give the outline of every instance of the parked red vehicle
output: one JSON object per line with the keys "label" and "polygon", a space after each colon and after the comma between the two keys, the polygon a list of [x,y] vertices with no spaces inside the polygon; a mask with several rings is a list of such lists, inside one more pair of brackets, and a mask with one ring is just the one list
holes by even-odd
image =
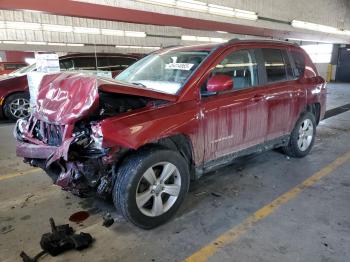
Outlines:
{"label": "parked red vehicle", "polygon": [[[6,117],[5,118],[16,121],[17,119],[29,116],[29,92],[27,78],[28,73],[36,70],[35,64],[33,64],[13,72],[7,76],[0,78],[0,118]],[[109,71],[114,78],[117,75],[140,58],[140,55],[98,53],[83,53],[79,54],[71,54],[59,57],[60,63],[60,71],[77,71],[81,72],[94,71]]]}
{"label": "parked red vehicle", "polygon": [[160,50],[140,60],[117,76],[115,80],[108,81],[87,76],[78,76],[71,74],[61,74],[49,75],[43,80],[37,103],[37,110],[26,120],[18,121],[15,131],[17,142],[17,155],[24,158],[30,165],[42,167],[53,179],[55,183],[77,195],[83,195],[92,191],[103,197],[112,195],[115,206],[130,221],[140,227],[148,229],[162,224],[172,216],[183,201],[191,180],[199,178],[202,174],[232,162],[236,157],[280,147],[291,157],[304,157],[309,153],[314,143],[316,126],[325,115],[326,86],[307,54],[299,47],[289,43],[271,41],[233,40],[225,44],[176,47]]}
{"label": "parked red vehicle", "polygon": [[0,62],[0,75],[5,75],[10,73],[23,67],[27,66],[27,64],[23,62]]}

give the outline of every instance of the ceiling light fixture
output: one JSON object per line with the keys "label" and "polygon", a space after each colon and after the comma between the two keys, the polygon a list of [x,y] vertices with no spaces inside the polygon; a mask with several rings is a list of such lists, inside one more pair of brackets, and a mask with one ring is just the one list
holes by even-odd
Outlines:
{"label": "ceiling light fixture", "polygon": [[144,46],[141,48],[146,49],[153,49],[157,50],[161,48],[160,47],[152,46]]}
{"label": "ceiling light fixture", "polygon": [[49,31],[60,32],[71,32],[73,31],[73,27],[72,26],[62,25],[47,24],[43,24],[42,26],[43,30]]}
{"label": "ceiling light fixture", "polygon": [[73,32],[74,30],[74,33],[91,34],[100,34],[100,29],[98,28],[81,27],[80,27],[74,27]]}
{"label": "ceiling light fixture", "polygon": [[318,40],[307,39],[295,38],[287,38],[287,40],[294,41],[306,42],[321,43],[328,43],[330,42]]}
{"label": "ceiling light fixture", "polygon": [[80,47],[84,46],[84,44],[78,43],[67,43],[67,46],[76,47]]}
{"label": "ceiling light fixture", "polygon": [[206,3],[198,1],[192,0],[177,0],[176,2],[176,6],[180,8],[189,10],[194,11],[204,12],[208,12],[208,6]]}
{"label": "ceiling light fixture", "polygon": [[174,0],[138,0],[136,1],[148,3],[161,5],[166,6],[174,6],[176,5],[176,1]]}
{"label": "ceiling light fixture", "polygon": [[182,35],[181,38],[181,40],[186,41],[194,41],[207,42],[222,43],[228,41],[228,40],[222,38],[212,37],[194,36],[186,35]]}
{"label": "ceiling light fixture", "polygon": [[146,33],[145,32],[129,31],[125,31],[125,36],[130,37],[146,37]]}
{"label": "ceiling light fixture", "polygon": [[223,6],[219,5],[210,4],[208,5],[209,7],[208,12],[212,14],[227,16],[231,17],[235,15],[235,12],[233,8]]}
{"label": "ceiling light fixture", "polygon": [[101,29],[101,34],[105,35],[118,36],[124,36],[125,34],[123,30],[119,30],[107,29]]}
{"label": "ceiling light fixture", "polygon": [[6,40],[2,42],[5,44],[25,44],[25,42],[23,41],[18,41]]}
{"label": "ceiling light fixture", "polygon": [[27,41],[26,44],[33,45],[46,45],[47,43],[46,42],[38,41]]}
{"label": "ceiling light fixture", "polygon": [[48,43],[49,46],[66,46],[66,44],[64,43]]}
{"label": "ceiling light fixture", "polygon": [[181,40],[188,41],[197,41],[197,40],[196,36],[184,35],[182,35],[181,38]]}
{"label": "ceiling light fixture", "polygon": [[326,33],[341,34],[341,30],[338,29],[334,27],[318,24],[302,21],[297,20],[293,20],[291,23],[292,26],[296,28],[304,29],[309,30],[322,32]]}
{"label": "ceiling light fixture", "polygon": [[258,16],[256,12],[249,11],[245,10],[238,9],[234,9],[235,11],[235,17],[237,18],[250,20],[254,20],[254,21],[258,19]]}
{"label": "ceiling light fixture", "polygon": [[117,48],[130,49],[160,49],[160,47],[150,46],[140,46],[124,45],[118,45],[114,46]]}
{"label": "ceiling light fixture", "polygon": [[37,23],[23,22],[11,22],[7,21],[6,23],[6,27],[10,29],[15,29],[32,30],[40,30],[41,28],[41,24]]}
{"label": "ceiling light fixture", "polygon": [[228,41],[226,39],[220,38],[210,38],[211,43],[212,42],[221,43]]}
{"label": "ceiling light fixture", "polygon": [[200,36],[196,37],[197,39],[197,41],[206,42],[210,42],[210,37],[205,37]]}

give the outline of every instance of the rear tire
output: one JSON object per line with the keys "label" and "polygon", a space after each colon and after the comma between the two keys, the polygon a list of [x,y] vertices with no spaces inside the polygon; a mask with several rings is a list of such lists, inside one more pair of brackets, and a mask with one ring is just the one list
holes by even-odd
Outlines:
{"label": "rear tire", "polygon": [[306,112],[299,118],[291,134],[290,139],[288,145],[282,148],[287,155],[291,157],[301,158],[306,156],[311,150],[315,140],[316,130],[316,124],[315,117],[311,112]]}
{"label": "rear tire", "polygon": [[6,118],[12,121],[16,121],[21,118],[25,118],[25,117],[29,116],[30,97],[28,93],[18,93],[10,95],[6,98],[3,109],[4,110],[4,114]]}
{"label": "rear tire", "polygon": [[189,174],[188,165],[182,156],[177,152],[161,148],[154,148],[146,150],[142,150],[133,154],[125,159],[117,171],[117,177],[113,191],[113,202],[117,209],[121,211],[124,217],[135,225],[144,229],[150,229],[158,226],[166,222],[173,216],[180,206],[184,199],[189,187],[190,176]]}

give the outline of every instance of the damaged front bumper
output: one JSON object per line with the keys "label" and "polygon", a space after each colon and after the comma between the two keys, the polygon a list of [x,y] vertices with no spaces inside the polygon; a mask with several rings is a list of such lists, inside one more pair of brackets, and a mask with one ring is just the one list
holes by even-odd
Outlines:
{"label": "damaged front bumper", "polygon": [[[17,140],[16,147],[16,153],[18,157],[23,157],[25,162],[33,166],[40,167],[53,179],[54,183],[71,192],[80,196],[84,196],[95,189],[102,196],[109,194],[112,187],[112,175],[113,155],[116,151],[98,147],[95,142],[96,136],[84,132],[77,132],[73,133],[74,128],[70,125],[58,127],[44,122],[31,117],[28,121],[22,120],[18,121],[14,133]],[[46,143],[56,144],[51,145]]]}

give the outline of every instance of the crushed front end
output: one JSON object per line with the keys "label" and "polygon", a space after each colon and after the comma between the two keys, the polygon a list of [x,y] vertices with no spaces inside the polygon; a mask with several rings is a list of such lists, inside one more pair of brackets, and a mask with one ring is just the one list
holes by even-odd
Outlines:
{"label": "crushed front end", "polygon": [[48,75],[43,78],[37,100],[36,108],[29,118],[19,120],[15,126],[14,135],[17,141],[16,150],[17,156],[24,158],[24,162],[43,169],[53,179],[54,183],[79,196],[85,196],[95,191],[102,197],[108,196],[111,192],[113,184],[113,175],[114,165],[124,150],[118,145],[103,145],[103,135],[100,123],[106,118],[131,111],[146,106],[150,100],[145,97],[120,93],[107,93],[100,90],[101,80],[87,76],[64,74]]}
{"label": "crushed front end", "polygon": [[14,132],[17,142],[16,152],[18,157],[23,157],[25,162],[33,166],[42,168],[53,179],[54,183],[75,194],[81,196],[85,196],[91,192],[95,191],[102,196],[107,196],[110,192],[112,184],[112,168],[114,157],[115,149],[101,147],[101,135],[98,131],[98,125],[93,125],[82,122],[77,124],[59,125],[52,124],[39,120],[33,115],[27,120],[19,120],[16,125]]}

